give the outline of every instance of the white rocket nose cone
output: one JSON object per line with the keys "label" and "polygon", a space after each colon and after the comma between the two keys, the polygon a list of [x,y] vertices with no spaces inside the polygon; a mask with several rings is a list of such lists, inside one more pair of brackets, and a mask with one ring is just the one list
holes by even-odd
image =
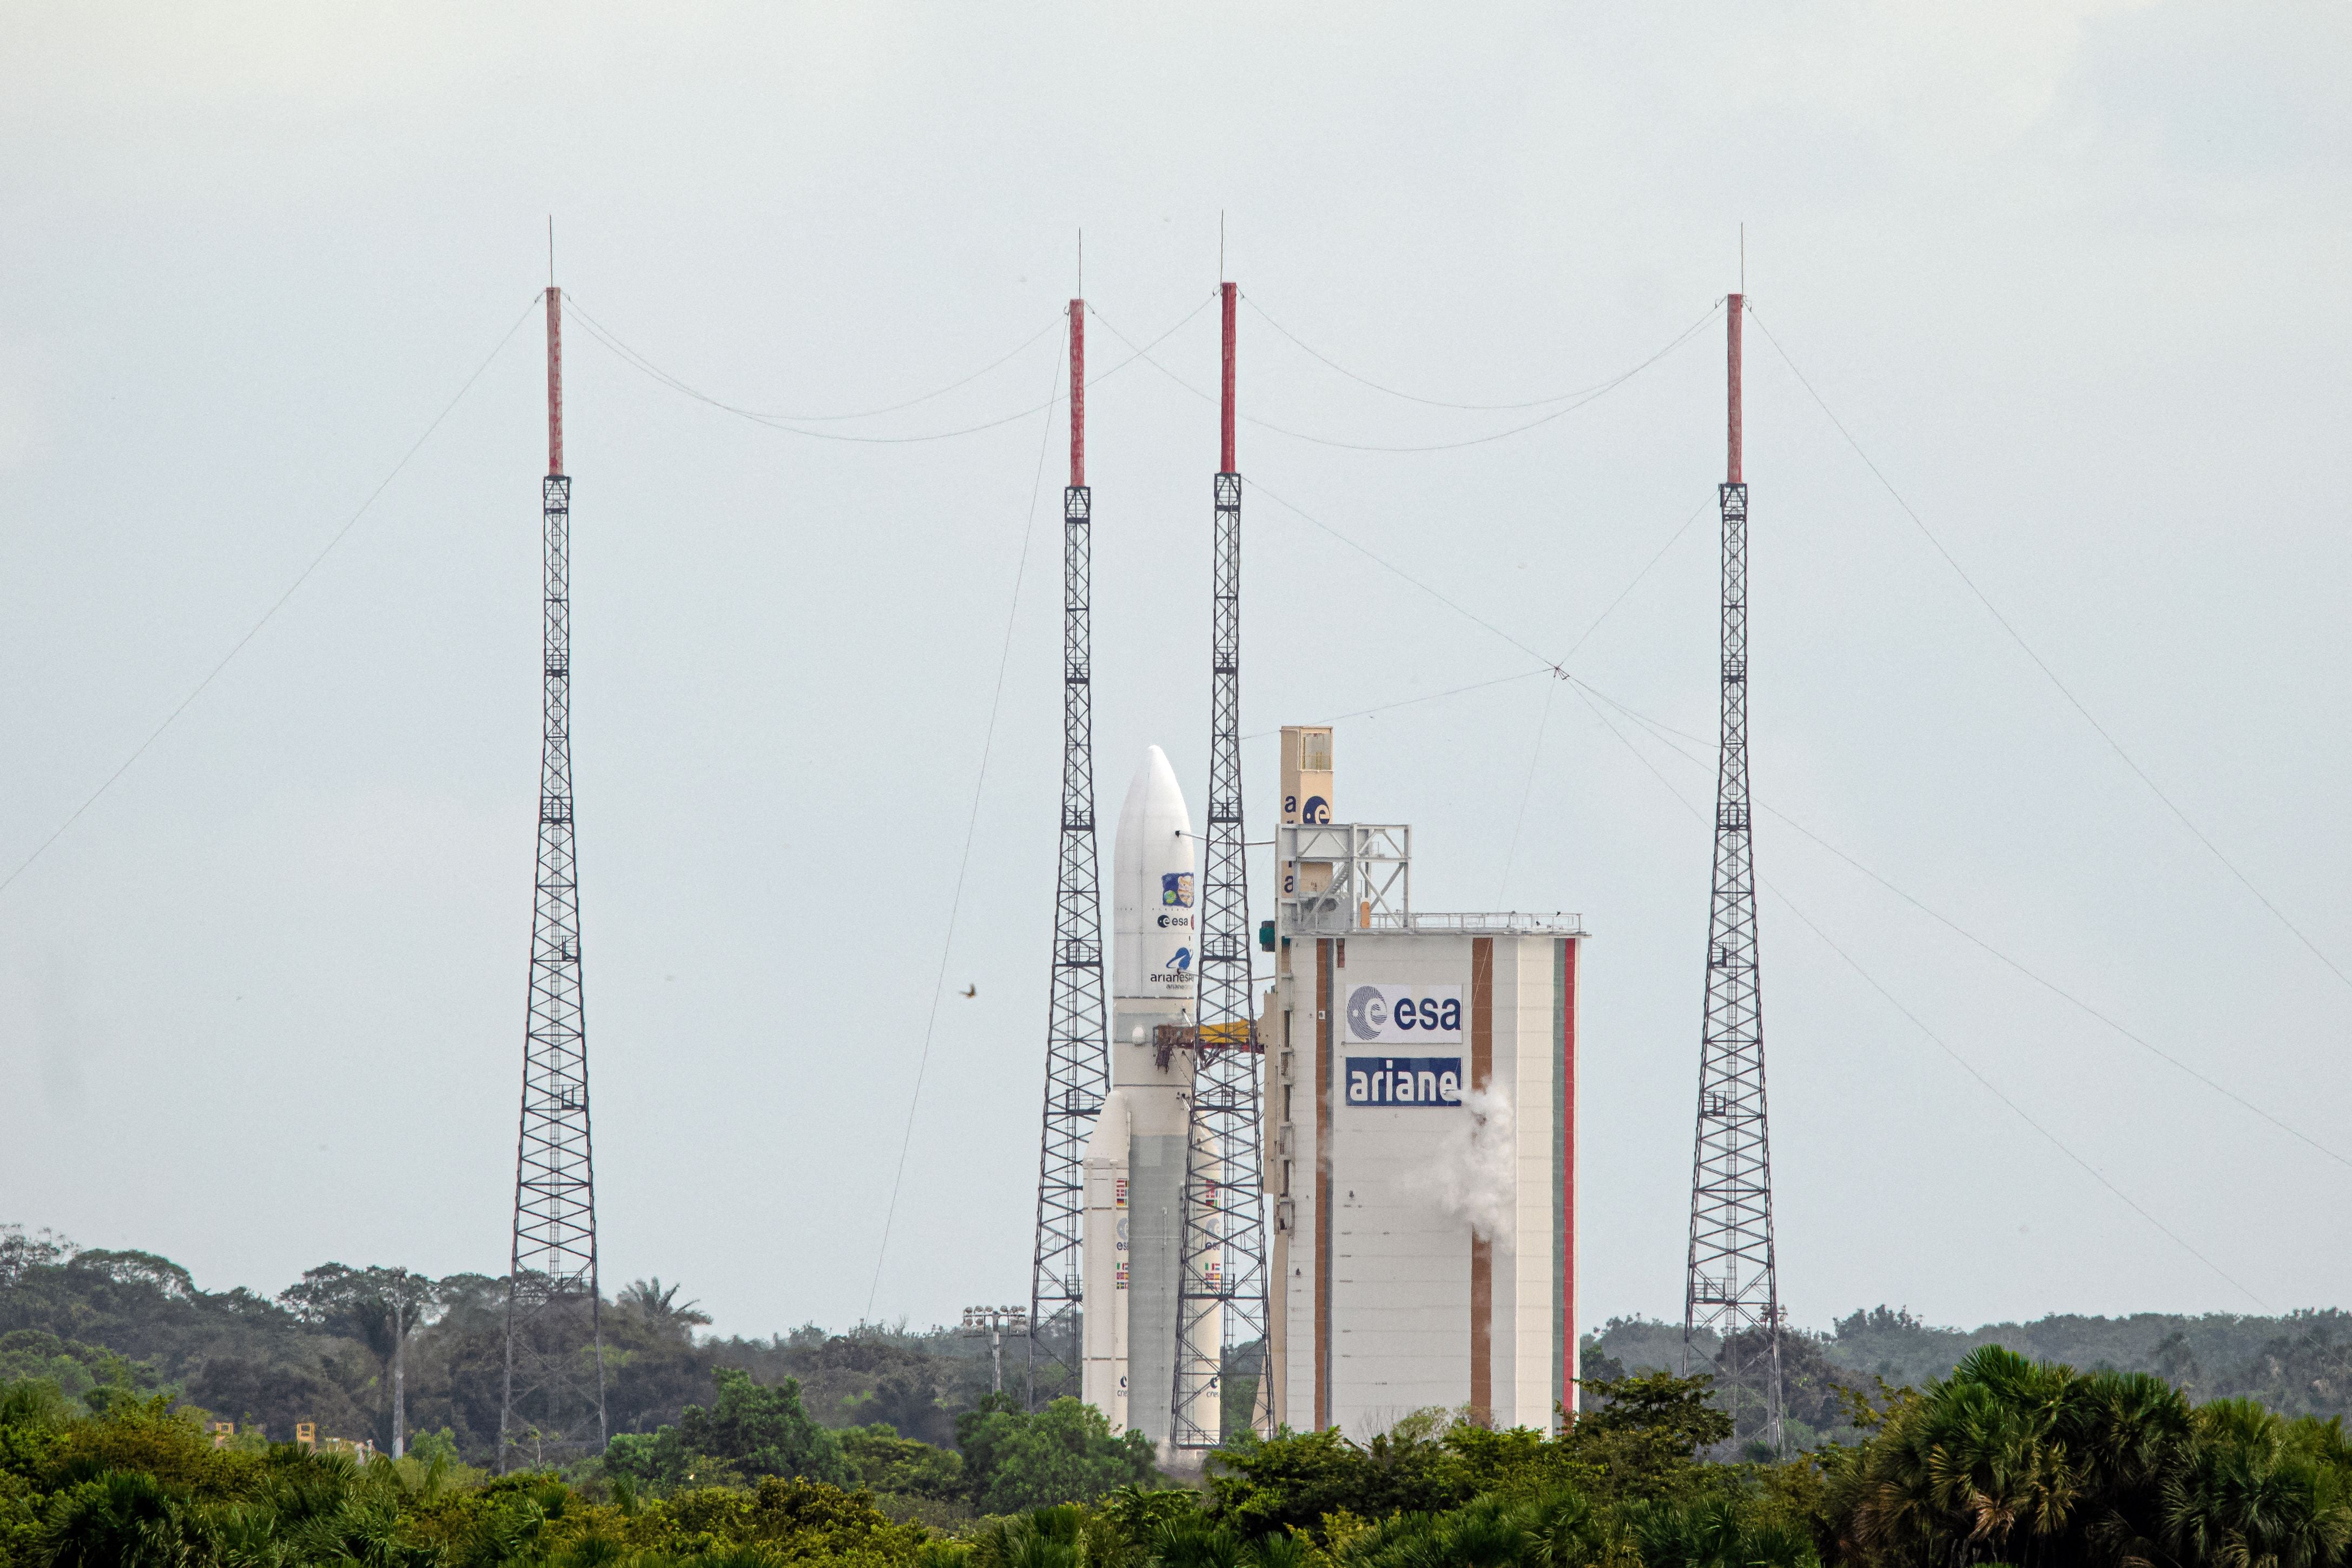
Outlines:
{"label": "white rocket nose cone", "polygon": [[1193,836],[1181,789],[1162,749],[1152,745],[1132,780],[1120,812],[1114,850],[1114,997],[1191,1002],[1197,997],[1198,919]]}
{"label": "white rocket nose cone", "polygon": [[1148,826],[1190,833],[1189,819],[1181,785],[1162,748],[1154,745],[1148,747],[1126,794],[1117,829],[1117,853],[1125,854],[1139,831]]}

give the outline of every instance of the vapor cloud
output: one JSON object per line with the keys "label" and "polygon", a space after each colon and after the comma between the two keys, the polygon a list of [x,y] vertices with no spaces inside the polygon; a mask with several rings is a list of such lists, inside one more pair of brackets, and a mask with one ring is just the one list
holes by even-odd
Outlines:
{"label": "vapor cloud", "polygon": [[1480,1239],[1490,1239],[1510,1221],[1516,1201],[1515,1164],[1516,1155],[1515,1111],[1507,1093],[1500,1090],[1465,1092],[1461,1129],[1445,1148],[1435,1171],[1440,1199],[1447,1212],[1467,1222]]}

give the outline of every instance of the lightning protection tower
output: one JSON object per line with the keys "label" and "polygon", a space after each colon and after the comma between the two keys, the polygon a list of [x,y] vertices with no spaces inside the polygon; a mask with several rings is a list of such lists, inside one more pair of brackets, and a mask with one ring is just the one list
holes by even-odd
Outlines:
{"label": "lightning protection tower", "polygon": [[[1235,284],[1223,282],[1222,465],[1213,481],[1213,609],[1211,770],[1200,963],[1199,1044],[1183,1201],[1172,1443],[1177,1449],[1213,1449],[1225,1437],[1223,1385],[1225,1346],[1251,1347],[1263,1385],[1267,1284],[1262,1214],[1260,1067],[1264,1051],[1255,1031],[1244,826],[1244,789],[1239,743],[1240,696],[1241,477],[1235,470]],[[1267,1408],[1262,1389],[1255,1408]]]}
{"label": "lightning protection tower", "polygon": [[606,1437],[604,1394],[569,733],[569,479],[562,461],[560,291],[551,285],[547,292],[549,470],[543,484],[544,558],[543,745],[536,882],[499,1445],[499,1469],[560,1463],[603,1450]]}
{"label": "lightning protection tower", "polygon": [[1084,300],[1069,303],[1070,481],[1065,492],[1064,571],[1064,747],[1058,865],[1028,1357],[1028,1399],[1033,1406],[1080,1388],[1085,1148],[1109,1085],[1091,748],[1090,605],[1091,495],[1085,473]]}
{"label": "lightning protection tower", "polygon": [[1706,1327],[1721,1336],[1716,1375],[1739,1443],[1760,1438],[1778,1452],[1782,1445],[1780,1318],[1773,1232],[1748,759],[1748,491],[1742,476],[1741,339],[1744,296],[1734,293],[1727,299],[1727,478],[1719,487],[1722,527],[1721,734],[1713,877],[1686,1283],[1685,1371],[1694,1333]]}

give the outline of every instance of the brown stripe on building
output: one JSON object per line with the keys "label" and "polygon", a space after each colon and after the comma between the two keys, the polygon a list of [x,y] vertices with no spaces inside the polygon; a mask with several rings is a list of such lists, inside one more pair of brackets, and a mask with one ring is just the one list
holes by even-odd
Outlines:
{"label": "brown stripe on building", "polygon": [[[1471,1245],[1470,1288],[1470,1416],[1478,1425],[1492,1426],[1494,1411],[1492,1351],[1494,1253],[1492,1239],[1479,1237],[1474,1229]],[[1470,1088],[1484,1092],[1492,1080],[1494,939],[1483,937],[1473,939]]]}
{"label": "brown stripe on building", "polygon": [[1332,1266],[1331,1158],[1332,1113],[1330,1102],[1332,1035],[1333,939],[1317,938],[1315,1054],[1316,1201],[1314,1368],[1314,1423],[1318,1431],[1330,1426],[1330,1338]]}

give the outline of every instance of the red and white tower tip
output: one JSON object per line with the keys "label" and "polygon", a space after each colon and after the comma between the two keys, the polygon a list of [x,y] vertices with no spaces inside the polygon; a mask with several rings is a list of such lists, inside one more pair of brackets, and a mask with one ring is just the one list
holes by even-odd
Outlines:
{"label": "red and white tower tip", "polygon": [[1070,487],[1078,488],[1087,486],[1085,467],[1085,407],[1084,324],[1086,314],[1084,298],[1072,298],[1069,307],[1070,382],[1069,400],[1070,420]]}
{"label": "red and white tower tip", "polygon": [[1744,294],[1732,292],[1727,298],[1727,382],[1728,402],[1727,483],[1744,484],[1742,466],[1743,431],[1742,421],[1742,329],[1744,311]]}
{"label": "red and white tower tip", "polygon": [[1237,285],[1230,281],[1221,283],[1223,322],[1222,397],[1221,402],[1221,473],[1235,473],[1235,364]]}
{"label": "red and white tower tip", "polygon": [[563,476],[562,352],[560,288],[551,285],[545,291],[547,319],[549,473],[551,477]]}

